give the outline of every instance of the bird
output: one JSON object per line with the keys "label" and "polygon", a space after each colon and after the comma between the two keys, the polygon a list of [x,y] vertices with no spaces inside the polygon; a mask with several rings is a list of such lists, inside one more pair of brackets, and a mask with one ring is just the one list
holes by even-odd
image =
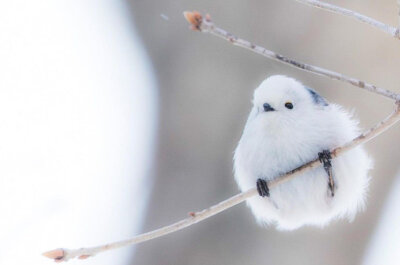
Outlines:
{"label": "bird", "polygon": [[[265,226],[273,226],[280,230],[294,230],[304,226],[325,227],[334,219],[347,219],[351,222],[357,213],[365,208],[365,204],[373,161],[363,146],[356,147],[333,159],[330,150],[348,143],[360,134],[359,122],[352,113],[337,104],[330,103],[313,89],[292,78],[282,75],[274,75],[264,80],[255,90],[252,102],[253,106],[234,154],[234,176],[239,188],[243,192],[256,187],[259,196],[253,196],[246,201],[258,223]],[[289,181],[269,189],[268,182],[314,159],[320,159],[322,165],[301,174]]]}

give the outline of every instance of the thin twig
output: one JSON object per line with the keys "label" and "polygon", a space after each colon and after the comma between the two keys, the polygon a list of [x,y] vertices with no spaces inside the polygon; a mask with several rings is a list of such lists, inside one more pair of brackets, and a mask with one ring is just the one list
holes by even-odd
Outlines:
{"label": "thin twig", "polygon": [[378,94],[395,100],[400,100],[400,95],[390,91],[351,77],[346,76],[342,74],[316,66],[300,62],[284,56],[260,46],[254,44],[246,40],[239,38],[223,29],[218,27],[213,23],[208,15],[204,18],[197,12],[185,12],[185,17],[191,25],[192,29],[195,30],[211,34],[226,40],[237,46],[244,48],[268,58],[279,61],[297,68],[333,79],[342,81]]}
{"label": "thin twig", "polygon": [[[317,0],[295,0],[298,2],[309,5],[315,7],[330,11],[334,13],[343,15],[360,21],[370,25],[383,31],[387,33],[396,39],[400,39],[400,33],[399,28],[393,27],[389,25],[383,23],[374,19],[354,11]],[[398,0],[399,4],[400,6],[400,0]]]}
{"label": "thin twig", "polygon": [[[85,259],[105,251],[143,242],[175,232],[204,220],[223,211],[240,203],[257,194],[256,187],[245,192],[236,195],[211,207],[198,212],[191,212],[189,217],[168,226],[139,235],[130,239],[90,248],[70,249],[61,248],[46,252],[43,255],[58,262],[67,261],[74,258]],[[317,67],[301,64],[283,57],[258,46],[256,46],[247,41],[239,39],[221,29],[216,28],[210,21],[209,17],[206,17],[207,24],[205,28],[200,14],[196,12],[185,12],[186,19],[192,24],[192,28],[198,30],[206,30],[216,35],[227,39],[240,46],[253,50],[270,58],[274,58],[309,71],[331,77],[332,78],[345,81],[350,83],[361,82],[355,79],[341,76],[342,75]],[[330,150],[334,158],[355,147],[369,141],[382,133],[400,120],[400,106],[399,95],[390,91],[374,87],[372,88],[365,85],[357,85],[358,87],[365,88],[370,91],[396,100],[394,111],[386,118],[375,126],[343,146]],[[290,180],[299,175],[320,165],[319,159],[315,159],[283,175],[279,176],[267,184],[272,188]]]}
{"label": "thin twig", "polygon": [[[211,207],[198,212],[191,212],[189,217],[168,226],[139,235],[129,239],[95,247],[75,249],[57,249],[44,253],[45,256],[59,262],[69,260],[77,257],[83,259],[90,257],[102,252],[123,247],[130,245],[139,243],[160,237],[180,230],[204,220],[223,211],[236,205],[257,194],[256,187],[244,192],[236,195]],[[365,143],[379,135],[400,120],[400,104],[397,102],[395,109],[389,116],[375,126],[343,146],[331,150],[333,158],[340,156],[345,152],[357,146]],[[268,185],[271,188],[284,183],[305,172],[320,166],[320,160],[316,159],[280,176],[269,182]]]}
{"label": "thin twig", "polygon": [[400,38],[400,0],[397,0],[398,8],[398,28],[397,30],[398,34],[398,38]]}

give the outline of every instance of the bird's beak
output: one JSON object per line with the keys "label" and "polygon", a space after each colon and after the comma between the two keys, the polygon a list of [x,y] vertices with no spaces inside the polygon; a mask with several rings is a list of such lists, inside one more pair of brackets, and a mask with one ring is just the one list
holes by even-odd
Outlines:
{"label": "bird's beak", "polygon": [[264,103],[263,106],[265,112],[274,111],[275,111],[275,109],[271,107],[268,103]]}

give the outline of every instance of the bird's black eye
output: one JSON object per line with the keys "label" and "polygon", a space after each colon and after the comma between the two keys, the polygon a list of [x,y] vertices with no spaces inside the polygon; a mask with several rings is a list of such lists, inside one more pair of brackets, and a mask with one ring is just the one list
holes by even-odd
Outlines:
{"label": "bird's black eye", "polygon": [[289,109],[293,109],[293,104],[290,102],[286,102],[285,105],[286,108]]}

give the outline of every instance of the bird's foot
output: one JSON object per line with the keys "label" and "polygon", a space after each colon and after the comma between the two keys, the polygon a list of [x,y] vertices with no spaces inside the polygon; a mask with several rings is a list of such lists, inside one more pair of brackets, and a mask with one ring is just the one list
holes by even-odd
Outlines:
{"label": "bird's foot", "polygon": [[329,150],[323,150],[322,152],[318,153],[319,161],[322,163],[325,170],[328,176],[328,185],[330,193],[330,194],[332,197],[334,196],[335,184],[333,177],[331,160],[332,158],[331,154]]}
{"label": "bird's foot", "polygon": [[257,190],[260,196],[263,197],[268,197],[270,196],[269,189],[267,181],[262,179],[258,179],[257,182]]}

